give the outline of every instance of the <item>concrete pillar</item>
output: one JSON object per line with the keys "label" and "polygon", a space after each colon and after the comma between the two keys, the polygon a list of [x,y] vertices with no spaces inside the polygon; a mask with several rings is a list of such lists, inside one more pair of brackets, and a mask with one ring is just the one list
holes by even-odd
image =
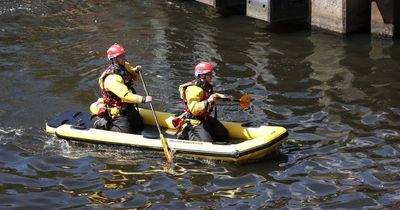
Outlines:
{"label": "concrete pillar", "polygon": [[345,35],[349,33],[364,30],[368,30],[370,26],[370,1],[364,0],[311,0],[311,24],[313,28],[320,29],[340,34]]}
{"label": "concrete pillar", "polygon": [[395,0],[373,0],[371,3],[371,34],[376,37],[391,38],[399,36],[399,15],[400,10],[399,8],[400,3]]}
{"label": "concrete pillar", "polygon": [[245,0],[196,0],[196,1],[212,6],[216,8],[229,7],[233,7],[237,6],[244,5]]}
{"label": "concrete pillar", "polygon": [[247,0],[246,9],[247,16],[266,21],[266,22],[273,23],[285,21],[302,20],[306,20],[309,15],[309,0]]}

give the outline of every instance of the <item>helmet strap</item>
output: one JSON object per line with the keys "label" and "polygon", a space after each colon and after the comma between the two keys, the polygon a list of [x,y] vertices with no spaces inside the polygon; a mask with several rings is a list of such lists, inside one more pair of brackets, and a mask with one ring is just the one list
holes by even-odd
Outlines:
{"label": "helmet strap", "polygon": [[117,58],[112,58],[111,61],[112,64],[117,65],[122,67],[124,65],[122,65],[118,62]]}
{"label": "helmet strap", "polygon": [[200,74],[196,77],[202,80],[205,80],[205,74]]}
{"label": "helmet strap", "polygon": [[195,85],[201,87],[203,87],[207,82],[205,78],[201,78],[200,75],[193,81],[195,81]]}
{"label": "helmet strap", "polygon": [[213,91],[213,86],[204,79],[203,79],[199,77],[198,77],[192,82],[194,82],[194,86],[195,85],[202,88],[203,89],[210,93],[214,92]]}

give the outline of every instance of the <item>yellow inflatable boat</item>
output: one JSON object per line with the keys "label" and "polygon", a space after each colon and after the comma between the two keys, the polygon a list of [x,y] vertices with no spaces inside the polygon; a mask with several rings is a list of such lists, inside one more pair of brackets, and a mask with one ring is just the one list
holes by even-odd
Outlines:
{"label": "yellow inflatable boat", "polygon": [[[257,160],[276,150],[279,145],[286,140],[288,134],[285,128],[277,126],[268,126],[264,125],[256,127],[246,126],[245,124],[221,121],[228,130],[232,141],[222,144],[217,142],[215,143],[185,140],[180,140],[175,137],[176,130],[171,123],[176,115],[170,113],[162,112],[156,112],[161,127],[171,149],[175,154],[175,156],[188,156],[197,158],[201,158],[234,162],[245,162]],[[140,109],[140,113],[143,118],[146,125],[145,130],[140,134],[134,134],[122,133],[91,128],[92,124],[90,113],[75,111],[68,111],[63,113],[46,123],[46,131],[64,139],[94,143],[133,146],[139,148],[163,151],[162,143],[159,137],[151,111],[146,109]]]}

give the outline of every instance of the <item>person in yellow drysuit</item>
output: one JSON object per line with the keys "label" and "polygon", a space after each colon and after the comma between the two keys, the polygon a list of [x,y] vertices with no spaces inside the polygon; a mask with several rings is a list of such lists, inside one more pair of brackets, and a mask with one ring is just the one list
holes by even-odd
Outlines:
{"label": "person in yellow drysuit", "polygon": [[125,59],[125,49],[120,45],[114,43],[107,51],[107,58],[111,61],[111,65],[103,72],[99,79],[99,82],[102,93],[102,97],[90,106],[91,114],[96,115],[94,118],[94,128],[127,133],[138,133],[143,130],[143,120],[139,113],[137,104],[142,103],[148,103],[152,102],[152,97],[137,95],[134,88],[134,81],[141,80],[138,71],[142,71],[142,67],[139,65],[132,67]]}
{"label": "person in yellow drysuit", "polygon": [[179,90],[181,98],[185,105],[185,111],[181,116],[173,121],[175,126],[181,129],[181,132],[177,134],[179,139],[187,139],[196,141],[221,142],[228,142],[229,134],[227,130],[220,121],[210,115],[216,108],[216,100],[219,98],[228,98],[233,100],[231,96],[225,96],[225,95],[213,92],[213,86],[211,83],[213,76],[213,66],[207,62],[201,62],[195,67],[194,71],[196,79],[192,81],[179,86]]}

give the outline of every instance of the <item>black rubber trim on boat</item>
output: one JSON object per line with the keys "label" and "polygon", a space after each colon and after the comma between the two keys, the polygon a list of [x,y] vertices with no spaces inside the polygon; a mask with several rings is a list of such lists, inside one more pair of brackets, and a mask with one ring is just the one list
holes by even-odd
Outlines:
{"label": "black rubber trim on boat", "polygon": [[261,126],[261,124],[257,122],[251,121],[247,122],[245,122],[240,125],[243,127],[247,127],[245,128],[254,127],[256,128]]}
{"label": "black rubber trim on boat", "polygon": [[288,133],[286,130],[286,132],[282,134],[278,137],[272,141],[266,144],[258,146],[252,149],[242,151],[240,154],[240,156],[243,156],[254,152],[257,151],[264,149],[265,149],[274,145],[279,142],[288,137]]}
{"label": "black rubber trim on boat", "polygon": [[78,124],[80,125],[71,125],[72,128],[80,130],[87,130],[91,129],[87,127],[83,124]]}
{"label": "black rubber trim on boat", "polygon": [[143,138],[152,139],[158,139],[161,137],[157,136],[143,135],[142,134]]}
{"label": "black rubber trim on boat", "polygon": [[[177,152],[184,154],[191,155],[189,154],[197,155],[215,157],[221,157],[234,158],[236,159],[242,156],[243,156],[271,147],[281,141],[288,136],[288,132],[287,131],[272,141],[269,142],[247,150],[241,151],[241,152],[237,150],[226,152],[209,152],[205,151],[199,152],[200,151],[182,150],[177,150]],[[123,143],[110,142],[100,141],[96,141],[88,139],[74,137],[74,138],[66,136],[61,135],[56,132],[55,131],[56,136],[64,139],[78,141],[97,144],[130,146],[138,148],[150,149],[155,150],[161,151],[164,149],[161,147],[149,147]]]}
{"label": "black rubber trim on boat", "polygon": [[188,150],[185,151],[179,150],[180,153],[189,154],[202,155],[206,156],[223,157],[239,158],[239,157],[247,155],[255,152],[261,150],[271,147],[281,141],[285,138],[288,137],[288,133],[287,131],[272,141],[269,142],[265,144],[260,145],[251,149],[246,150],[242,151],[235,150],[228,153],[211,153],[207,152],[187,151]]}

